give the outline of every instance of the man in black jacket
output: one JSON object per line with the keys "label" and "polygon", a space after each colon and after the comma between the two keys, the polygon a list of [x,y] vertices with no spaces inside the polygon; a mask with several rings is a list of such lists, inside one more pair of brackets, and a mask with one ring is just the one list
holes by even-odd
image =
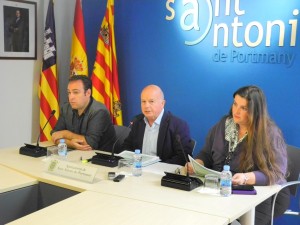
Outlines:
{"label": "man in black jacket", "polygon": [[183,150],[187,154],[192,155],[192,151],[193,147],[191,141],[189,128],[186,122],[179,118],[164,110],[165,103],[163,91],[157,85],[149,85],[142,90],[141,97],[141,106],[142,114],[138,115],[134,123],[133,123],[131,131],[129,135],[125,140],[122,146],[122,150],[129,150],[133,151],[136,149],[140,149],[143,154],[154,155],[159,156],[162,162],[181,165],[184,165],[186,161],[183,154]]}
{"label": "man in black jacket", "polygon": [[26,29],[25,23],[22,17],[20,9],[17,9],[15,13],[15,17],[11,23],[9,29],[12,35],[11,46],[11,51],[16,52],[21,52],[28,51],[28,49],[26,49],[26,46],[28,46],[28,41],[26,37],[26,30],[28,33],[28,29]]}

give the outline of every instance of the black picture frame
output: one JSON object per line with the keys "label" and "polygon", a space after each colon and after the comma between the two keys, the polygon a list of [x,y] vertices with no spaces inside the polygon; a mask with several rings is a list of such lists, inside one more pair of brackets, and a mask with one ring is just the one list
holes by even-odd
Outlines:
{"label": "black picture frame", "polygon": [[[25,1],[11,0],[0,0],[0,16],[0,25],[0,59],[37,59],[37,11],[36,2]],[[19,14],[19,20],[17,18]]]}

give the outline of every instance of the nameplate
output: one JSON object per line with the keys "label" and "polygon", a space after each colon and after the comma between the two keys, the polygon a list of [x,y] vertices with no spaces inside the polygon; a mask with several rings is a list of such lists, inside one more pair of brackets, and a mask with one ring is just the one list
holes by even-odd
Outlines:
{"label": "nameplate", "polygon": [[46,171],[49,173],[66,177],[82,181],[92,183],[97,172],[97,168],[93,167],[89,167],[85,165],[78,164],[56,159],[52,159],[47,162]]}

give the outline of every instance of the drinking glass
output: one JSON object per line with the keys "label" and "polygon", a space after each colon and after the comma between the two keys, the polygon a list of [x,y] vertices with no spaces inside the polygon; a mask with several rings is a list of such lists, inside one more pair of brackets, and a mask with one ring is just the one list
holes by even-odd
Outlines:
{"label": "drinking glass", "polygon": [[47,158],[50,157],[57,156],[58,154],[58,148],[55,144],[54,146],[51,146],[47,147]]}
{"label": "drinking glass", "polygon": [[124,159],[120,159],[118,162],[118,174],[131,175],[132,175],[132,168],[133,162],[132,160]]}
{"label": "drinking glass", "polygon": [[207,188],[212,189],[216,191],[219,191],[220,190],[219,181],[219,176],[214,174],[209,174],[205,175],[204,183],[204,187]]}

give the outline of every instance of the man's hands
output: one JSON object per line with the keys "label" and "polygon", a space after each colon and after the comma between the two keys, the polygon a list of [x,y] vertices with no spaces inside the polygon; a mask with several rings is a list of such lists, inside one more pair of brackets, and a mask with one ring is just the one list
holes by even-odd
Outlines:
{"label": "man's hands", "polygon": [[57,131],[53,133],[52,134],[52,139],[53,143],[58,144],[59,140],[60,139],[64,138],[64,131],[63,130],[61,131]]}
{"label": "man's hands", "polygon": [[73,148],[77,150],[81,150],[85,151],[92,150],[92,147],[90,145],[86,144],[85,143],[83,140],[77,139],[72,139],[67,142],[71,143],[69,145],[73,147]]}
{"label": "man's hands", "polygon": [[67,130],[60,130],[62,131],[57,131],[53,133],[52,134],[52,139],[53,143],[58,144],[60,139],[64,138],[66,141],[66,143],[68,146],[77,150],[84,150],[82,151],[92,150],[92,148],[86,141],[84,136],[82,135],[75,134]]}

